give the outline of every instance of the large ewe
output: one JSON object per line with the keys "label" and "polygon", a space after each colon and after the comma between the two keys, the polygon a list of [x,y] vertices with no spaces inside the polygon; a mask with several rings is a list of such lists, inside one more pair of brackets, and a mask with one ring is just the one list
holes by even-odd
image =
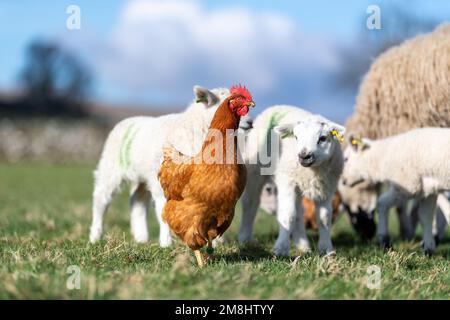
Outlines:
{"label": "large ewe", "polygon": [[439,27],[431,33],[418,36],[388,50],[376,59],[362,82],[356,102],[355,112],[349,119],[346,126],[347,130],[371,139],[378,139],[383,138],[419,127],[450,127],[450,23]]}
{"label": "large ewe", "polygon": [[[248,164],[248,183],[242,198],[243,217],[239,234],[239,242],[247,242],[251,240],[253,223],[259,204],[261,189],[265,183],[272,175],[278,190],[277,218],[279,223],[279,235],[274,248],[274,254],[279,255],[289,255],[290,241],[291,234],[295,245],[300,251],[310,251],[310,246],[305,231],[302,207],[299,200],[299,196],[304,196],[314,200],[319,232],[319,243],[318,248],[320,252],[329,253],[333,250],[330,234],[332,206],[331,202],[343,165],[342,153],[338,139],[344,133],[344,128],[330,121],[293,106],[275,106],[267,109],[255,119],[253,129],[248,136],[248,146],[244,156]],[[271,134],[273,130],[284,138]],[[276,145],[280,147],[279,154],[276,154]]]}
{"label": "large ewe", "polygon": [[[418,36],[388,50],[376,59],[362,82],[356,102],[355,112],[349,119],[346,124],[347,131],[372,139],[379,139],[420,127],[450,127],[450,24],[444,24],[431,33]],[[373,197],[377,197],[378,190],[375,186],[371,191],[370,186],[364,185],[364,197],[358,198],[361,190],[357,185],[352,192],[347,188],[339,188],[344,202],[351,197],[353,208],[372,208]],[[402,236],[407,238],[411,236],[405,211],[406,204],[402,204],[398,211],[401,220]]]}
{"label": "large ewe", "polygon": [[450,190],[450,148],[450,129],[442,128],[423,128],[413,130],[384,139],[373,141],[367,140],[361,141],[351,137],[351,146],[345,150],[345,165],[342,180],[343,184],[352,186],[364,181],[371,183],[389,183],[390,187],[388,191],[381,195],[377,204],[379,216],[378,237],[383,242],[388,242],[387,228],[388,224],[388,210],[395,205],[403,203],[408,199],[415,198],[419,203],[419,215],[424,231],[424,249],[431,254],[435,249],[435,241],[433,236],[432,227],[437,198],[439,193]]}
{"label": "large ewe", "polygon": [[160,226],[159,242],[163,247],[171,244],[171,238],[168,227],[161,219],[162,210],[166,200],[159,182],[157,176],[161,163],[163,146],[167,139],[179,150],[187,154],[195,154],[196,150],[200,147],[215,111],[220,103],[229,95],[229,90],[224,88],[208,90],[195,85],[194,90],[196,98],[185,112],[157,117],[135,117],[126,119],[118,123],[109,134],[102,152],[95,174],[95,183],[93,197],[93,219],[90,231],[90,241],[94,242],[100,239],[103,227],[103,217],[112,198],[123,182],[129,182],[131,186],[130,193],[131,217],[131,228],[134,239],[138,242],[148,242],[147,211],[151,196],[153,199],[156,213]]}

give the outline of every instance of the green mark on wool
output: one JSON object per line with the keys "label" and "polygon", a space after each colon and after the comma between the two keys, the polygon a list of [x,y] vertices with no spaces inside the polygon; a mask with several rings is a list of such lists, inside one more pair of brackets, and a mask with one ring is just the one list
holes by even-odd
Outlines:
{"label": "green mark on wool", "polygon": [[[266,137],[268,152],[269,157],[271,154],[271,131],[278,125],[279,125],[281,120],[290,112],[288,111],[282,112],[278,111],[273,113],[269,120],[269,122]],[[285,136],[281,137],[284,138],[284,137]]]}
{"label": "green mark on wool", "polygon": [[127,129],[123,137],[120,151],[120,155],[119,162],[121,167],[124,168],[128,168],[131,163],[130,154],[132,141],[133,141],[139,129],[140,128],[133,129],[135,125],[133,122]]}
{"label": "green mark on wool", "polygon": [[[270,135],[270,131],[272,131],[276,126],[280,124],[280,121],[290,112],[288,111],[282,112],[278,111],[273,113],[269,120],[269,126],[267,129],[267,141],[269,141]],[[284,138],[283,136],[282,138]]]}
{"label": "green mark on wool", "polygon": [[274,112],[271,117],[269,121],[268,132],[268,133],[276,127],[280,122],[288,113],[288,111],[284,112]]}

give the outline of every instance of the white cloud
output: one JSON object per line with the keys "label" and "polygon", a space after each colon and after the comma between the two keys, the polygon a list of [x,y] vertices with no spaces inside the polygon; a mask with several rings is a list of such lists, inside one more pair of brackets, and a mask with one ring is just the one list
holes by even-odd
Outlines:
{"label": "white cloud", "polygon": [[[323,38],[315,38],[302,32],[299,25],[290,18],[270,12],[260,12],[244,7],[230,7],[213,10],[205,8],[201,2],[192,0],[132,0],[125,5],[117,23],[105,41],[98,41],[89,51],[95,71],[104,79],[125,91],[143,91],[163,98],[168,103],[179,103],[187,100],[186,94],[191,94],[192,85],[197,83],[206,86],[229,85],[239,82],[248,86],[256,96],[269,97],[280,91],[285,92],[289,89],[307,89],[308,83],[312,83],[318,79],[309,81],[308,77],[314,76],[315,70],[333,68],[335,55],[332,45]],[[298,91],[290,94],[299,95]]]}

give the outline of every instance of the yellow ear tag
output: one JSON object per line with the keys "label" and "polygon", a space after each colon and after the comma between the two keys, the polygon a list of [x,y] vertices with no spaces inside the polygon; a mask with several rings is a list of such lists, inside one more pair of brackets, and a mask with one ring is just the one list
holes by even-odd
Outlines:
{"label": "yellow ear tag", "polygon": [[341,144],[344,140],[343,134],[342,136],[336,129],[333,129],[331,132],[331,134],[337,138],[340,143],[341,141]]}
{"label": "yellow ear tag", "polygon": [[351,142],[351,144],[356,146],[357,145],[362,145],[362,142],[360,140],[356,139],[352,139]]}

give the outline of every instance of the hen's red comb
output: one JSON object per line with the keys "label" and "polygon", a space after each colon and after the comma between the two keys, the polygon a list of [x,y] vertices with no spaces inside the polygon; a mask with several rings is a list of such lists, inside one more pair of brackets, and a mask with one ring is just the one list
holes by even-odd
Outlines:
{"label": "hen's red comb", "polygon": [[235,85],[231,87],[230,92],[232,94],[239,94],[243,96],[244,96],[247,101],[253,101],[252,96],[248,89],[244,86],[242,86],[239,84],[240,85]]}

